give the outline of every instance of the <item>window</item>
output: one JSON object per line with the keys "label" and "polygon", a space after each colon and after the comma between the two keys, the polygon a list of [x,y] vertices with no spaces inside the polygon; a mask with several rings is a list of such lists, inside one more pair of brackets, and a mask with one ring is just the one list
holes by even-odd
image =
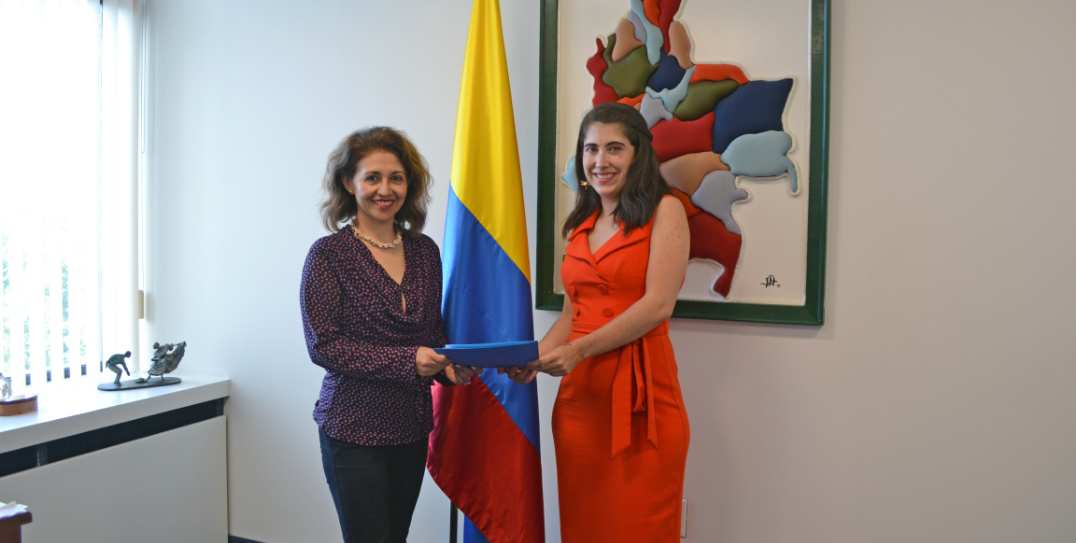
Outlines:
{"label": "window", "polygon": [[141,30],[138,0],[0,0],[0,155],[0,373],[13,377],[14,385],[33,385],[85,375],[99,381],[101,360],[113,352],[138,351],[139,205],[139,75]]}

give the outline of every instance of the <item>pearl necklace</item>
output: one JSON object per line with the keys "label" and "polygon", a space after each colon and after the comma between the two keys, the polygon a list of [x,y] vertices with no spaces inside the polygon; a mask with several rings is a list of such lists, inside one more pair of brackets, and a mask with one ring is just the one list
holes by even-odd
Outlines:
{"label": "pearl necklace", "polygon": [[382,242],[367,236],[361,233],[356,225],[352,223],[351,230],[356,238],[378,248],[387,250],[396,248],[401,244],[402,240],[401,233],[397,232],[394,240],[390,242]]}

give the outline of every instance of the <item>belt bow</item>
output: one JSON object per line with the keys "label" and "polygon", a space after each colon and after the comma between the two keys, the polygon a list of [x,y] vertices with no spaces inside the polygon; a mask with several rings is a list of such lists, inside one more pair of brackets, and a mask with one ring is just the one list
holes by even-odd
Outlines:
{"label": "belt bow", "polygon": [[666,334],[664,327],[659,327],[642,337],[622,347],[617,362],[617,368],[613,378],[611,404],[611,458],[629,448],[632,440],[632,418],[635,413],[646,413],[647,440],[657,448],[658,442],[656,416],[653,397],[651,390],[653,385],[651,364],[647,362],[649,357],[646,338]]}

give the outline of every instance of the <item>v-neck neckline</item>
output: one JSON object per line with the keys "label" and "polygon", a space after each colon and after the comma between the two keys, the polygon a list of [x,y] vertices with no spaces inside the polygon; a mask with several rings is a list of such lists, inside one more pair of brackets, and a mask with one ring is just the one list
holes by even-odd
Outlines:
{"label": "v-neck neckline", "polygon": [[[600,210],[599,213],[590,226],[588,231],[585,236],[584,235],[587,248],[591,256],[596,258],[603,250],[609,246],[613,241],[623,230],[618,226],[615,227],[612,234],[598,246],[599,247],[595,250],[591,248],[590,237],[594,232],[596,228],[598,220],[600,219]],[[614,225],[616,224],[614,219]]]}
{"label": "v-neck neckline", "polygon": [[591,251],[590,242],[590,236],[597,221],[597,212],[587,218],[579,225],[573,229],[569,236],[570,244],[574,246],[585,245],[577,250],[575,256],[596,264],[616,251],[647,238],[650,233],[651,222],[632,229],[630,233],[626,231],[622,225],[618,225],[616,231],[595,250]]}
{"label": "v-neck neckline", "polygon": [[382,278],[397,289],[402,291],[408,279],[411,267],[410,256],[412,251],[410,246],[409,237],[405,235],[402,237],[401,248],[403,253],[404,269],[399,283],[396,281],[374,255],[372,250],[368,247],[366,243],[356,237],[352,233],[351,238],[362,247],[362,250],[372,263]]}
{"label": "v-neck neckline", "polygon": [[[589,237],[590,234],[587,235],[585,239],[588,251],[590,251],[591,256],[596,258],[600,254],[611,244],[616,237],[621,232],[619,228],[612,233],[596,250],[591,249]],[[593,233],[593,230],[590,231]]]}

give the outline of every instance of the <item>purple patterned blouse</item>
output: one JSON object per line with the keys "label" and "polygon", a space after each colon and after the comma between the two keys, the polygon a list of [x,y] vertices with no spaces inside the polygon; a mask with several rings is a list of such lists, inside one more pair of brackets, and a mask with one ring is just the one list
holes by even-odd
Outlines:
{"label": "purple patterned blouse", "polygon": [[[396,284],[376,261],[368,248],[346,228],[316,241],[309,251],[303,271],[300,298],[306,344],[312,361],[327,370],[314,411],[314,420],[327,435],[341,441],[368,446],[407,444],[425,440],[432,427],[431,379],[417,376],[415,358],[418,346],[439,347],[445,340],[440,310],[442,286],[441,264],[438,247],[424,234],[404,235],[405,272],[401,284]],[[406,299],[406,312],[401,307],[401,290]]]}

